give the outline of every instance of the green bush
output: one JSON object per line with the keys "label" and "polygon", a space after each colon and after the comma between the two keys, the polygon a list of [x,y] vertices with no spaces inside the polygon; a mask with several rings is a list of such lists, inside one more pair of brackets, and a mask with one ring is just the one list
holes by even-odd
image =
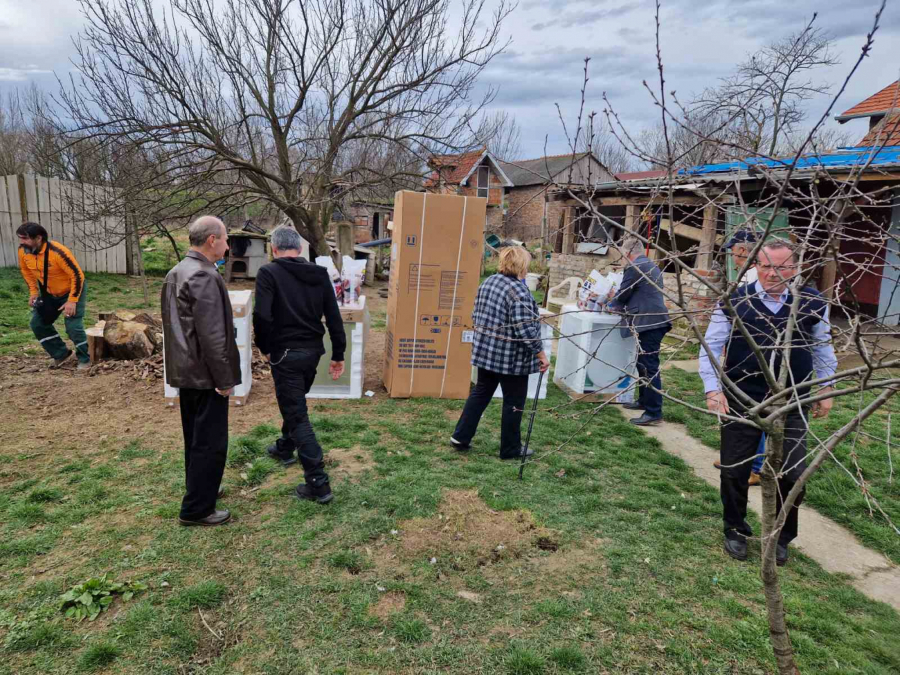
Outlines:
{"label": "green bush", "polygon": [[93,622],[119,595],[127,603],[134,595],[147,589],[146,583],[138,582],[118,582],[110,581],[105,574],[98,578],[93,578],[81,584],[75,586],[60,597],[60,608],[65,611],[66,617],[81,621],[86,618]]}

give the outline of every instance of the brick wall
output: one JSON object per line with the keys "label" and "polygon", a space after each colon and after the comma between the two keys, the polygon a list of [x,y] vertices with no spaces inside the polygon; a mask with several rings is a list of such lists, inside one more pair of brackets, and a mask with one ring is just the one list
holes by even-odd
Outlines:
{"label": "brick wall", "polygon": [[595,269],[602,273],[606,273],[609,269],[621,269],[621,255],[611,248],[606,255],[552,254],[549,264],[549,282],[551,287],[560,283],[569,277],[578,277],[583,279]]}
{"label": "brick wall", "polygon": [[[674,273],[664,273],[664,283],[666,291],[666,303],[669,309],[674,331],[680,333],[692,336],[688,316],[693,316],[699,325],[705,327],[709,322],[709,318],[717,302],[718,292],[709,288],[701,281],[686,273],[681,273],[681,284],[686,312],[678,306],[678,281]],[[722,275],[716,271],[694,270],[696,274],[703,277],[718,289],[723,281]]]}
{"label": "brick wall", "polygon": [[[546,186],[540,185],[511,188],[507,190],[506,200],[509,206],[504,226],[504,233],[505,237],[528,241],[541,238]],[[549,243],[553,243],[559,224],[559,218],[565,207],[561,202],[548,202],[547,207],[547,218],[549,237]]]}

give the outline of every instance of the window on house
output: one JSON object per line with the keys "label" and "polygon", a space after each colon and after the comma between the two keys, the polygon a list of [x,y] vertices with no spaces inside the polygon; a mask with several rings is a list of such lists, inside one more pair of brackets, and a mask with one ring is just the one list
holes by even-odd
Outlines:
{"label": "window on house", "polygon": [[488,198],[489,194],[489,167],[485,166],[479,166],[477,173],[477,196],[480,197]]}

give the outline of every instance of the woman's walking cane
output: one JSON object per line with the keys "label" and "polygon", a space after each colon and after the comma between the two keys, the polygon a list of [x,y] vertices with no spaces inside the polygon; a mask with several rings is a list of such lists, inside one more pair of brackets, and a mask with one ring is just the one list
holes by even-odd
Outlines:
{"label": "woman's walking cane", "polygon": [[538,380],[527,432],[525,443],[521,450],[521,462],[518,476],[519,480],[523,480],[523,473],[527,456],[527,452],[533,425],[544,372],[541,370]]}

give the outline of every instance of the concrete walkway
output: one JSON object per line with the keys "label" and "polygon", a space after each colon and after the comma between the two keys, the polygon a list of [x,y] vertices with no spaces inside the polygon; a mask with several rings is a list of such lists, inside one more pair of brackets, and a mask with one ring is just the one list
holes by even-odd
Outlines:
{"label": "concrete walkway", "polygon": [[[800,508],[799,537],[792,543],[829,572],[849,575],[853,586],[869,598],[887,603],[900,612],[900,568],[889,561],[885,556],[862,545],[850,531],[805,505]],[[719,472],[712,464],[717,457],[715,452],[687,434],[681,425],[664,423],[654,427],[643,427],[647,434],[660,441],[666,451],[682,459],[693,468],[695,473],[717,489],[719,485]],[[759,514],[761,510],[761,491],[757,488],[750,488],[749,506]],[[634,417],[634,412],[619,408],[628,417]]]}

